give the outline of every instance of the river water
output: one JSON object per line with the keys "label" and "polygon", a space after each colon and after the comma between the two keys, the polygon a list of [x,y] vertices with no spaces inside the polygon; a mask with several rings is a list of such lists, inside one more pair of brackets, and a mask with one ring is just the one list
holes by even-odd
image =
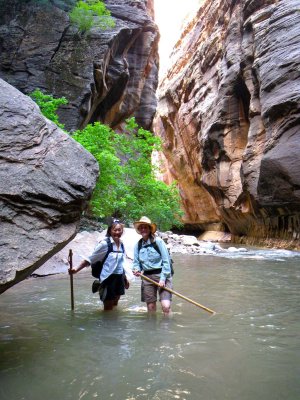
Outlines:
{"label": "river water", "polygon": [[52,277],[28,279],[0,296],[0,400],[79,400],[83,399],[150,400],[184,399],[195,400],[295,400],[300,398],[300,254],[286,251],[253,250],[248,252],[239,251],[217,256],[174,255],[175,264],[174,289],[188,297],[216,311],[215,316],[177,297],[173,298],[173,316],[165,319],[160,312],[150,318],[140,300],[139,290],[140,282],[135,281],[120,302],[117,311],[103,313],[98,297],[91,292],[92,279],[88,271],[80,273],[74,277],[75,311],[70,310],[69,278],[67,274]]}

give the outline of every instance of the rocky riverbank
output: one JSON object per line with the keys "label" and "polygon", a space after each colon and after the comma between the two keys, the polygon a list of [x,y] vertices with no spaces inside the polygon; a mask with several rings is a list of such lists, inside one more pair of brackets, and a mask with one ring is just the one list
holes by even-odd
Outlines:
{"label": "rocky riverbank", "polygon": [[[69,251],[71,248],[73,255],[73,265],[77,266],[83,258],[91,254],[96,245],[105,235],[105,231],[101,232],[95,231],[82,231],[63,249],[55,255],[34,272],[33,276],[44,276],[63,273],[67,273],[69,264],[68,261]],[[212,241],[198,240],[195,236],[185,235],[180,235],[169,232],[157,233],[162,237],[170,251],[170,253],[193,254],[214,254],[218,252],[226,251],[220,244],[211,242]],[[123,236],[123,240],[128,256],[133,258],[133,251],[135,243],[139,240],[141,236],[137,234],[133,228],[126,228]]]}

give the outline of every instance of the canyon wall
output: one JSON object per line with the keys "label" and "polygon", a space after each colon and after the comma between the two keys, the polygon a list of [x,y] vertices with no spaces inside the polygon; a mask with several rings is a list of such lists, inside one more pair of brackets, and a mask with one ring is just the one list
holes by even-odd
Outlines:
{"label": "canyon wall", "polygon": [[150,128],[156,108],[156,98],[155,93],[158,81],[158,57],[157,53],[158,31],[153,21],[153,1],[109,0],[105,2],[116,24],[114,28],[102,31],[98,28],[94,28],[88,33],[83,34],[70,24],[68,12],[71,8],[70,1],[61,2],[55,0],[41,1],[0,0],[0,77],[26,94],[31,92],[37,88],[56,97],[65,96],[70,103],[59,108],[58,113],[67,130],[72,130],[84,127],[89,123],[98,121],[117,129],[127,117],[135,116],[138,123],[146,129]]}
{"label": "canyon wall", "polygon": [[300,223],[300,78],[300,0],[218,0],[205,2],[195,17],[186,27],[173,53],[172,65],[160,86],[158,108],[153,129],[163,139],[166,174],[165,180],[177,179],[180,189],[185,213],[184,222],[191,229],[207,229],[213,223],[217,229],[230,231],[235,240],[259,243],[268,240],[284,240],[299,245]]}
{"label": "canyon wall", "polygon": [[158,31],[153,21],[153,1],[109,0],[105,2],[116,24],[115,28],[102,31],[97,28],[83,34],[70,24],[68,13],[75,1],[45,0],[0,0],[0,115],[0,284],[1,293],[32,274],[35,270],[67,244],[77,232],[82,211],[86,208],[99,172],[96,160],[64,132],[42,116],[36,104],[26,95],[38,88],[55,97],[66,97],[69,102],[58,111],[61,122],[71,131],[96,121],[105,123],[116,129],[121,126],[128,117],[135,116],[138,123],[147,129],[151,126],[156,107],[156,91],[158,75],[158,58],[157,53]]}

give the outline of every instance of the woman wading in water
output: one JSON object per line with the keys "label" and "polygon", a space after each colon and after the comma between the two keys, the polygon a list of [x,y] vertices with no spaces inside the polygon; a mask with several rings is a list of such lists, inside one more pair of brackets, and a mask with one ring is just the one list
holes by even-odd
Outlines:
{"label": "woman wading in water", "polygon": [[[91,256],[82,261],[76,269],[69,269],[69,274],[75,274],[84,268],[103,260],[107,256],[99,276],[99,280],[94,281],[92,289],[94,293],[99,290],[100,298],[104,304],[104,310],[111,310],[117,305],[121,295],[125,295],[125,289],[129,289],[129,284],[124,271],[124,263],[126,255],[121,238],[125,226],[116,220],[107,228],[106,238],[99,243],[95,248]],[[108,254],[109,247],[110,246],[111,250]]]}
{"label": "woman wading in water", "polygon": [[148,312],[156,312],[157,293],[159,293],[159,298],[164,315],[168,315],[170,312],[172,294],[165,290],[164,287],[172,289],[172,283],[170,259],[167,247],[162,239],[154,236],[157,229],[156,224],[152,223],[150,219],[144,216],[140,220],[135,222],[134,226],[136,230],[143,238],[134,246],[134,258],[132,266],[132,269],[135,276],[139,276],[143,274],[159,284],[159,287],[145,280],[142,280],[141,285],[141,300],[147,304]]}

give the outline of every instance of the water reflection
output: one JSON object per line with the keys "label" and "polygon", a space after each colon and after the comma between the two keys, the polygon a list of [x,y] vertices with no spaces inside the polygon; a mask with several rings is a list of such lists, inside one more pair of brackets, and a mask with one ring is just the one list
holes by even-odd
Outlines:
{"label": "water reflection", "polygon": [[120,308],[110,313],[104,313],[97,298],[91,291],[92,279],[87,272],[75,277],[75,313],[70,312],[69,282],[67,276],[26,280],[15,288],[4,293],[0,298],[1,313],[0,318],[0,398],[14,400],[34,400],[59,398],[64,399],[165,399],[268,400],[281,399],[294,400],[299,397],[300,388],[299,351],[300,271],[298,254],[282,253],[262,251],[262,259],[250,259],[240,252],[239,258],[234,252],[234,257],[212,256],[174,256],[176,268],[174,278],[175,290],[218,312],[213,316],[179,298],[173,298],[173,316],[165,319],[161,314],[149,317],[143,304],[139,300],[139,282],[134,282],[130,289],[120,302]]}

